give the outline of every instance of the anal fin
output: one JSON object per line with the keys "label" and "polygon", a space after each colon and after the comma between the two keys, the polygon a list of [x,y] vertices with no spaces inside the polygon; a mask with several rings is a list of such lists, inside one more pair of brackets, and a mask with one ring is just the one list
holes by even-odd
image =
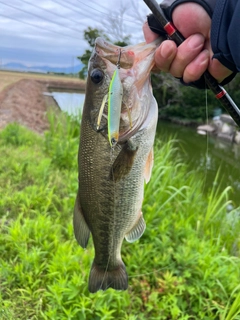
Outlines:
{"label": "anal fin", "polygon": [[78,194],[75,203],[74,211],[73,224],[75,237],[78,242],[82,248],[86,248],[87,246],[90,235],[90,231],[83,215],[80,203],[79,196]]}
{"label": "anal fin", "polygon": [[125,239],[130,243],[135,241],[141,237],[145,230],[146,226],[146,224],[142,214],[142,211],[138,220],[131,230],[125,235]]}

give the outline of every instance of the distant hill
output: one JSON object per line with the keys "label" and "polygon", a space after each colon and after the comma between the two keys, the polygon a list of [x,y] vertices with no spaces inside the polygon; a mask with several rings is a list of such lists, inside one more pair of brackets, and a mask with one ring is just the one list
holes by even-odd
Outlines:
{"label": "distant hill", "polygon": [[2,65],[2,69],[7,70],[23,71],[28,72],[32,71],[33,72],[37,72],[46,73],[50,72],[59,73],[63,73],[67,74],[72,73],[77,73],[81,70],[83,66],[82,64],[76,65],[73,67],[61,67],[41,66],[33,66],[29,67],[23,64],[19,63],[13,63],[8,63],[4,65]]}

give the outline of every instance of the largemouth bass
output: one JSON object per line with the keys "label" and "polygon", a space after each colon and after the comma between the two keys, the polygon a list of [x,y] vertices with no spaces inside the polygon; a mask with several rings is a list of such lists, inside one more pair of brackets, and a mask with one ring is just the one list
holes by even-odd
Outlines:
{"label": "largemouth bass", "polygon": [[[74,231],[76,239],[82,247],[86,248],[91,232],[95,250],[95,256],[89,276],[89,291],[93,293],[99,290],[105,290],[110,287],[120,291],[128,288],[128,277],[125,266],[121,258],[121,248],[124,237],[128,242],[133,242],[141,237],[145,229],[145,222],[141,211],[144,189],[144,181],[149,181],[153,164],[153,146],[158,116],[157,104],[153,96],[150,80],[150,72],[154,64],[154,53],[161,40],[149,44],[143,43],[133,46],[129,46],[121,48],[107,42],[101,38],[97,38],[93,52],[89,61],[88,74],[85,100],[82,117],[78,160],[79,166],[79,186],[74,211]],[[109,144],[108,135],[108,110],[107,103],[103,107],[104,100],[109,90],[109,85],[114,73],[119,57],[119,50],[121,50],[120,68],[118,70],[123,89],[118,141],[114,148]],[[99,118],[100,107],[103,106],[102,116]]]}

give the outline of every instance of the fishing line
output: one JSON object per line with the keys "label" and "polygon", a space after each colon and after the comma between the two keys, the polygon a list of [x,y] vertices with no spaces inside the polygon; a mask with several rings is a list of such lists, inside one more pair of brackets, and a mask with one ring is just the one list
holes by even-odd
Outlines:
{"label": "fishing line", "polygon": [[[100,286],[99,290],[101,290],[106,276],[108,271],[108,267],[110,262],[110,255],[109,253],[107,264],[105,269],[103,278]],[[107,289],[106,287],[105,291]]]}
{"label": "fishing line", "polygon": [[[110,261],[111,253],[113,252],[114,246],[114,236],[113,236],[115,233],[115,202],[116,198],[115,187],[114,175],[113,171],[114,155],[115,147],[111,147],[110,150],[110,162],[112,179],[113,191],[113,221],[114,221],[113,225],[113,229],[110,246],[110,252],[108,252],[108,258],[102,281],[99,289],[101,289],[106,278],[107,272],[108,274],[108,269]],[[110,283],[108,287],[110,287],[111,283]],[[99,211],[100,211],[100,207],[99,207]],[[105,290],[108,288],[104,289]],[[99,206],[99,203],[98,205]]]}
{"label": "fishing line", "polygon": [[[113,229],[111,241],[110,246],[110,252],[108,252],[108,259],[101,285],[99,289],[101,289],[103,285],[105,278],[107,274],[110,261],[110,256],[112,251],[113,252],[114,239],[113,236],[115,233],[115,186],[113,170],[114,156],[114,147],[111,147],[110,150],[110,159],[111,171],[113,187],[113,221],[114,221],[113,225]],[[110,287],[111,284],[110,283],[108,287]]]}
{"label": "fishing line", "polygon": [[[209,151],[209,134],[207,133],[206,149],[205,156],[205,172],[203,181],[204,181],[203,185],[203,189],[205,189],[206,184],[208,167]],[[206,87],[205,88],[205,103],[206,119],[206,124],[209,125],[208,108],[208,91]]]}
{"label": "fishing line", "polygon": [[[110,95],[112,96],[115,92],[113,91],[118,89],[115,85],[114,87],[115,82],[114,82],[116,73],[114,73],[109,85],[108,100],[108,110],[107,114],[108,122],[108,137],[110,141],[110,165],[109,176],[108,180],[110,187],[113,191],[112,201],[113,211],[113,225],[112,236],[110,246],[110,252],[108,252],[109,256],[108,257],[108,263],[107,263],[104,275],[101,286],[101,288],[104,282],[105,278],[105,277],[108,271],[108,267],[111,254],[112,253],[114,252],[114,236],[116,228],[115,226],[116,224],[116,211],[115,213],[116,207],[116,195],[115,184],[116,182],[114,178],[114,171],[113,166],[114,162],[118,155],[114,156],[114,154],[115,148],[117,144],[117,140],[112,135],[111,128],[112,130],[111,123],[112,119],[115,115],[110,114],[112,113],[113,104],[115,105],[116,102],[114,98],[112,102],[111,102],[110,98],[111,99]],[[121,49],[120,49],[118,58],[116,66],[117,66],[117,70],[121,68],[120,67]],[[109,287],[111,286],[111,283],[108,283]],[[103,98],[103,102],[105,105],[105,102]],[[111,142],[114,140],[114,143]],[[119,123],[118,126],[120,125]],[[111,196],[111,191],[110,194]]]}
{"label": "fishing line", "polygon": [[[110,261],[110,256],[109,254],[106,266],[104,273],[104,275],[100,285],[99,290],[102,288],[104,281],[106,277],[107,272]],[[100,135],[102,135],[99,130],[97,133],[96,131],[97,137],[98,138],[94,139],[96,141],[95,145],[96,149],[99,143]],[[101,207],[99,201],[97,201],[98,212],[100,212],[98,213],[102,212]]]}

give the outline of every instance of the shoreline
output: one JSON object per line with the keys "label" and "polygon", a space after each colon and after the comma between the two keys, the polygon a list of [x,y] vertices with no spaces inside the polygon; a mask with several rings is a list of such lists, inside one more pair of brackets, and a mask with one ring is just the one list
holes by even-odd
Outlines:
{"label": "shoreline", "polygon": [[[23,78],[19,80],[15,81],[13,79],[9,79],[8,83],[0,92],[0,129],[3,129],[8,123],[16,122],[36,132],[41,134],[49,128],[49,122],[47,118],[47,111],[51,109],[57,112],[61,110],[54,98],[50,95],[44,95],[44,92],[50,92],[54,90],[76,92],[85,92],[85,81],[79,79],[63,78],[53,79],[51,76],[47,77],[45,75],[45,79],[41,78],[31,77]],[[3,80],[1,84],[3,88]]]}

